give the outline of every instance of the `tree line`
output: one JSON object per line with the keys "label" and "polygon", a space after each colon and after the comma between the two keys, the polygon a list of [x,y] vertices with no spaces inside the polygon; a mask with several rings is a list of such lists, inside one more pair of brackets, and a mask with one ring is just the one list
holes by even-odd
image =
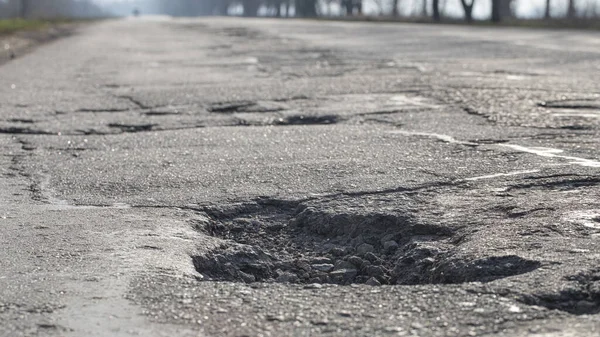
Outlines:
{"label": "tree line", "polygon": [[[242,8],[242,16],[255,16],[262,15],[280,17],[292,16],[299,17],[307,17],[326,16],[330,14],[327,9],[335,6],[340,9],[342,14],[346,16],[359,16],[364,14],[364,5],[368,1],[380,9],[378,15],[387,16],[400,16],[404,7],[420,3],[421,11],[420,16],[428,16],[435,21],[442,21],[444,17],[444,10],[448,5],[449,0],[301,0],[153,0],[158,2],[165,13],[173,15],[227,15],[232,7]],[[518,0],[455,0],[462,10],[464,19],[468,22],[473,22],[475,5],[487,2],[491,12],[489,16],[492,21],[498,22],[505,18],[515,16],[515,4]],[[543,11],[545,18],[551,18],[552,14],[551,7],[557,6],[566,8],[565,17],[574,18],[580,15],[597,16],[600,9],[600,1],[592,0],[546,0]],[[593,8],[583,8],[584,5],[593,5]]]}
{"label": "tree line", "polygon": [[96,3],[90,0],[0,0],[0,17],[10,18],[11,17],[35,18],[84,17],[99,17],[107,15]]}
{"label": "tree line", "polygon": [[[498,22],[506,18],[515,17],[516,2],[529,0],[137,0],[106,2],[106,10],[101,9],[94,0],[0,0],[0,17],[97,17],[107,15],[109,6],[118,7],[123,15],[123,8],[130,6],[130,12],[137,6],[152,8],[153,12],[179,16],[218,15],[268,16],[283,17],[310,17],[340,15],[351,17],[364,15],[365,5],[370,5],[371,9],[376,8],[376,15],[389,17],[410,16],[427,17],[434,21],[442,21],[445,17],[446,9],[451,6],[460,8],[464,19],[468,22],[474,21],[474,8],[478,5],[486,5],[490,10],[489,16],[492,21]],[[579,16],[596,17],[600,14],[600,0],[543,0],[540,14],[546,18],[557,17],[557,8],[564,10],[561,16],[573,19]]]}

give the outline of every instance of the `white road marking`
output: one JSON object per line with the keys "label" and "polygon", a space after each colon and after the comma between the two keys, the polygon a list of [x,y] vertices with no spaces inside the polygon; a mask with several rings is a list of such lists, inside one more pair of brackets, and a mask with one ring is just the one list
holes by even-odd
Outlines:
{"label": "white road marking", "polygon": [[600,114],[588,113],[558,113],[551,116],[556,117],[572,117],[591,118],[600,118]]}
{"label": "white road marking", "polygon": [[512,176],[519,175],[537,173],[541,171],[539,170],[527,170],[523,171],[516,171],[505,173],[500,173],[487,175],[468,178],[464,180],[470,181],[474,181],[487,179],[491,179],[499,177]]}
{"label": "white road marking", "polygon": [[[490,144],[489,147],[497,147],[509,148],[515,151],[533,154],[542,157],[563,159],[569,161],[569,165],[577,165],[585,167],[600,168],[600,161],[586,158],[572,156],[562,155],[564,151],[560,149],[543,147],[530,147],[514,144]],[[487,145],[471,142],[458,140],[450,135],[401,130],[388,131],[393,134],[400,134],[410,136],[419,136],[437,139],[446,143],[473,146]],[[498,173],[480,177],[468,178],[472,180],[486,179],[490,178],[516,174],[531,173],[526,171],[518,171],[510,173]]]}
{"label": "white road marking", "polygon": [[529,153],[544,157],[565,159],[570,161],[570,164],[588,167],[600,168],[600,161],[583,158],[579,157],[560,155],[559,154],[565,152],[562,150],[553,148],[537,147],[527,147],[519,145],[511,144],[499,144],[496,146],[506,147],[515,150],[515,151]]}
{"label": "white road marking", "polygon": [[584,210],[582,211],[576,211],[570,212],[565,216],[565,220],[569,222],[589,228],[596,229],[600,229],[600,210]]}
{"label": "white road marking", "polygon": [[440,106],[432,103],[428,103],[427,100],[421,97],[412,97],[404,95],[394,95],[389,100],[393,102],[392,105],[410,106],[414,106],[425,107],[435,109],[440,108]]}
{"label": "white road marking", "polygon": [[448,135],[432,133],[417,132],[398,130],[390,131],[390,133],[398,134],[419,136],[437,139],[447,143],[456,144],[475,146],[480,145],[472,142],[462,141],[458,140],[453,137]]}

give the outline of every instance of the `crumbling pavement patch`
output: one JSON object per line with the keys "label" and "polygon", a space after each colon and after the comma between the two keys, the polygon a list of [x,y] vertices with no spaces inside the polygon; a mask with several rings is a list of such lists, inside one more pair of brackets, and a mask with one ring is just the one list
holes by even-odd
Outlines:
{"label": "crumbling pavement patch", "polygon": [[251,202],[204,208],[205,220],[194,222],[196,228],[206,234],[222,239],[221,244],[205,253],[192,256],[195,269],[208,280],[215,280],[251,283],[262,282],[297,283],[303,284],[324,283],[345,285],[359,283],[372,285],[393,284],[411,285],[440,283],[447,284],[477,281],[484,282],[532,271],[539,267],[541,263],[513,255],[478,257],[469,258],[456,253],[464,237],[451,228],[440,224],[428,223],[409,213],[344,212],[334,211],[313,202],[295,202],[267,199],[262,199]]}

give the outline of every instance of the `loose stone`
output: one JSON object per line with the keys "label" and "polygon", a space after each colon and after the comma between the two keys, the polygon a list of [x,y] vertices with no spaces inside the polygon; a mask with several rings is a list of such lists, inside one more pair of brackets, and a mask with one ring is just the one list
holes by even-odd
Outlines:
{"label": "loose stone", "polygon": [[328,272],[334,269],[334,265],[325,263],[326,264],[313,264],[312,267],[313,269],[324,272]]}
{"label": "loose stone", "polygon": [[365,254],[371,252],[372,252],[376,249],[371,245],[366,243],[363,243],[357,247],[357,253],[361,254]]}
{"label": "loose stone", "polygon": [[362,267],[365,261],[359,257],[357,256],[352,256],[348,258],[348,262],[349,262],[355,266],[355,267],[360,268]]}
{"label": "loose stone", "polygon": [[358,272],[356,269],[339,269],[341,270],[336,270],[330,273],[330,279],[336,283],[338,283],[345,284],[353,281],[356,276],[357,276]]}
{"label": "loose stone", "polygon": [[371,277],[365,284],[372,286],[380,286],[381,284],[375,277]]}
{"label": "loose stone", "polygon": [[355,265],[347,261],[340,260],[335,263],[334,270],[351,269],[356,269]]}
{"label": "loose stone", "polygon": [[399,246],[397,242],[392,240],[388,241],[386,241],[383,245],[385,251],[388,252],[392,252],[397,250]]}

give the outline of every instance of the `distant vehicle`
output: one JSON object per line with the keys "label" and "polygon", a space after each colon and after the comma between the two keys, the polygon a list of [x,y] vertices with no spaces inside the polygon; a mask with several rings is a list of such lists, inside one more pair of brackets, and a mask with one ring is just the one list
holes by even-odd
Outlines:
{"label": "distant vehicle", "polygon": [[133,10],[133,16],[138,17],[140,14],[140,10],[136,8]]}

